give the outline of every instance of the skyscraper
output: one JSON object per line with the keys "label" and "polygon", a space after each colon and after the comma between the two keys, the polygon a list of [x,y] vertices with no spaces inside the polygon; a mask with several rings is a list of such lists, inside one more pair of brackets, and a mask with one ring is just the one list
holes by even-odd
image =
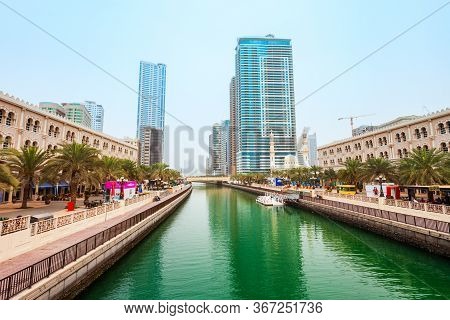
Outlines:
{"label": "skyscraper", "polygon": [[241,173],[250,172],[268,172],[270,168],[270,134],[273,133],[275,152],[275,167],[283,167],[285,156],[296,155],[296,129],[292,51],[291,40],[275,38],[272,34],[264,37],[253,37],[239,38],[236,49],[236,98],[237,154],[237,172]]}
{"label": "skyscraper", "polygon": [[236,78],[233,76],[230,82],[230,126],[230,155],[229,174],[233,175],[236,174],[236,155],[237,151],[236,130]]}
{"label": "skyscraper", "polygon": [[[140,64],[139,89],[138,110],[137,127],[137,136],[140,142],[140,148],[151,150],[151,146],[146,146],[145,143],[149,143],[155,139],[151,139],[145,141],[141,135],[143,127],[150,127],[161,130],[165,129],[164,128],[166,81],[166,65],[160,63],[156,64],[148,62],[141,61]],[[158,144],[158,145],[163,146],[163,130]]]}
{"label": "skyscraper", "polygon": [[309,135],[308,136],[308,141],[309,159],[310,165],[313,166],[313,165],[317,166],[319,165],[318,161],[317,146],[317,142],[316,133],[314,133]]}
{"label": "skyscraper", "polygon": [[95,104],[97,103],[93,101],[85,101],[85,106],[91,116],[91,128],[96,131],[101,132],[103,132],[104,114],[104,110],[102,105]]}
{"label": "skyscraper", "polygon": [[230,173],[230,162],[231,158],[230,149],[230,139],[231,135],[230,128],[230,120],[224,120],[221,124],[220,135],[221,133],[220,145],[221,143],[221,154],[220,158],[221,168],[221,174],[227,177]]}

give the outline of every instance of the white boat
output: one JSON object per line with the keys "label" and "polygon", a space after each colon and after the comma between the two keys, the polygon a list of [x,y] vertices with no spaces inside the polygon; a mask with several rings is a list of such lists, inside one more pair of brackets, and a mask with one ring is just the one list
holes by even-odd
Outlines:
{"label": "white boat", "polygon": [[282,198],[277,196],[277,195],[266,194],[266,195],[257,197],[256,202],[266,206],[283,206],[284,204],[283,200]]}

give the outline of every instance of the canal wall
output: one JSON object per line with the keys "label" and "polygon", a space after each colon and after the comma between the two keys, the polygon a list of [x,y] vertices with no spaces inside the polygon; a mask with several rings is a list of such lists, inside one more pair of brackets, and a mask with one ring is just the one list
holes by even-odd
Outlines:
{"label": "canal wall", "polygon": [[[448,222],[435,220],[435,215],[430,215],[429,219],[406,214],[377,209],[369,206],[365,206],[364,203],[357,205],[323,199],[308,197],[304,197],[295,201],[287,201],[287,205],[304,209],[311,211],[336,221],[340,221],[345,223],[386,237],[394,240],[414,246],[445,257],[450,257],[450,226]],[[269,191],[259,188],[230,184],[223,184],[230,187],[259,195]]]}
{"label": "canal wall", "polygon": [[[100,237],[100,233],[80,242],[82,246],[75,245],[75,255],[78,255],[81,246],[80,257],[75,259],[63,268],[51,274],[17,294],[6,298],[13,299],[72,299],[80,293],[142,240],[153,230],[159,226],[192,192],[192,187],[190,186],[166,198],[159,203],[153,203],[144,211],[139,213],[115,226],[106,230],[101,235],[102,242],[99,246],[94,244]],[[64,250],[63,255],[64,259],[74,254],[66,251],[70,250],[73,246]],[[50,271],[52,262],[57,259],[50,259],[46,266]],[[29,281],[37,276],[32,271]]]}

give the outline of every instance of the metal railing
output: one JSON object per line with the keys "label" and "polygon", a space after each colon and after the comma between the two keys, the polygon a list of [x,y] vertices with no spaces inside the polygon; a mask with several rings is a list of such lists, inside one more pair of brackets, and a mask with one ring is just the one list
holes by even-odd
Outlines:
{"label": "metal railing", "polygon": [[47,277],[83,256],[125,231],[147,218],[174,201],[186,192],[191,188],[186,188],[172,197],[155,205],[151,208],[98,233],[50,256],[11,275],[0,280],[0,300],[6,300],[28,288],[34,284]]}
{"label": "metal railing", "polygon": [[450,234],[450,223],[442,221],[415,216],[374,208],[368,207],[347,203],[320,198],[313,198],[309,196],[300,196],[300,201],[302,200],[314,203],[317,203],[354,212],[402,223],[431,230]]}
{"label": "metal railing", "polygon": [[[0,222],[0,236],[7,235],[16,232],[28,229],[29,227],[31,236],[56,229],[67,225],[91,218],[104,213],[119,209],[121,207],[119,202],[115,202],[77,212],[74,212],[60,217],[42,221],[30,223],[30,216],[26,216],[18,218],[5,220]],[[134,198],[125,200],[125,206],[137,203],[145,200],[152,199],[153,195],[149,194],[145,194]]]}

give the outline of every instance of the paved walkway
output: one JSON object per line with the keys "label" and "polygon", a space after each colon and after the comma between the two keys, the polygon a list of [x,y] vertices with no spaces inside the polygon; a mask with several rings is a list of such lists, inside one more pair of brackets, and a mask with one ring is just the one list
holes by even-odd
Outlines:
{"label": "paved walkway", "polygon": [[[26,209],[21,209],[21,201],[14,204],[10,203],[0,204],[0,217],[12,218],[16,218],[18,216],[37,215],[35,214],[49,213],[53,214],[55,218],[69,213],[66,209],[67,201],[52,201],[47,206],[44,201],[28,201],[27,206],[29,207]],[[77,201],[77,209],[74,211],[81,211],[86,209],[84,205],[84,199],[80,197]],[[90,201],[94,200],[98,200],[102,199],[102,195],[97,197],[93,196],[89,198]]]}
{"label": "paved walkway", "polygon": [[[10,275],[42,260],[58,252],[94,235],[119,223],[131,217],[156,205],[161,202],[152,202],[142,201],[145,203],[137,203],[133,205],[121,208],[122,209],[128,209],[127,212],[104,222],[74,233],[70,235],[44,245],[35,249],[6,260],[1,262],[0,263],[0,280]],[[169,197],[177,195],[178,191],[170,196],[163,199],[164,200],[169,199]]]}

